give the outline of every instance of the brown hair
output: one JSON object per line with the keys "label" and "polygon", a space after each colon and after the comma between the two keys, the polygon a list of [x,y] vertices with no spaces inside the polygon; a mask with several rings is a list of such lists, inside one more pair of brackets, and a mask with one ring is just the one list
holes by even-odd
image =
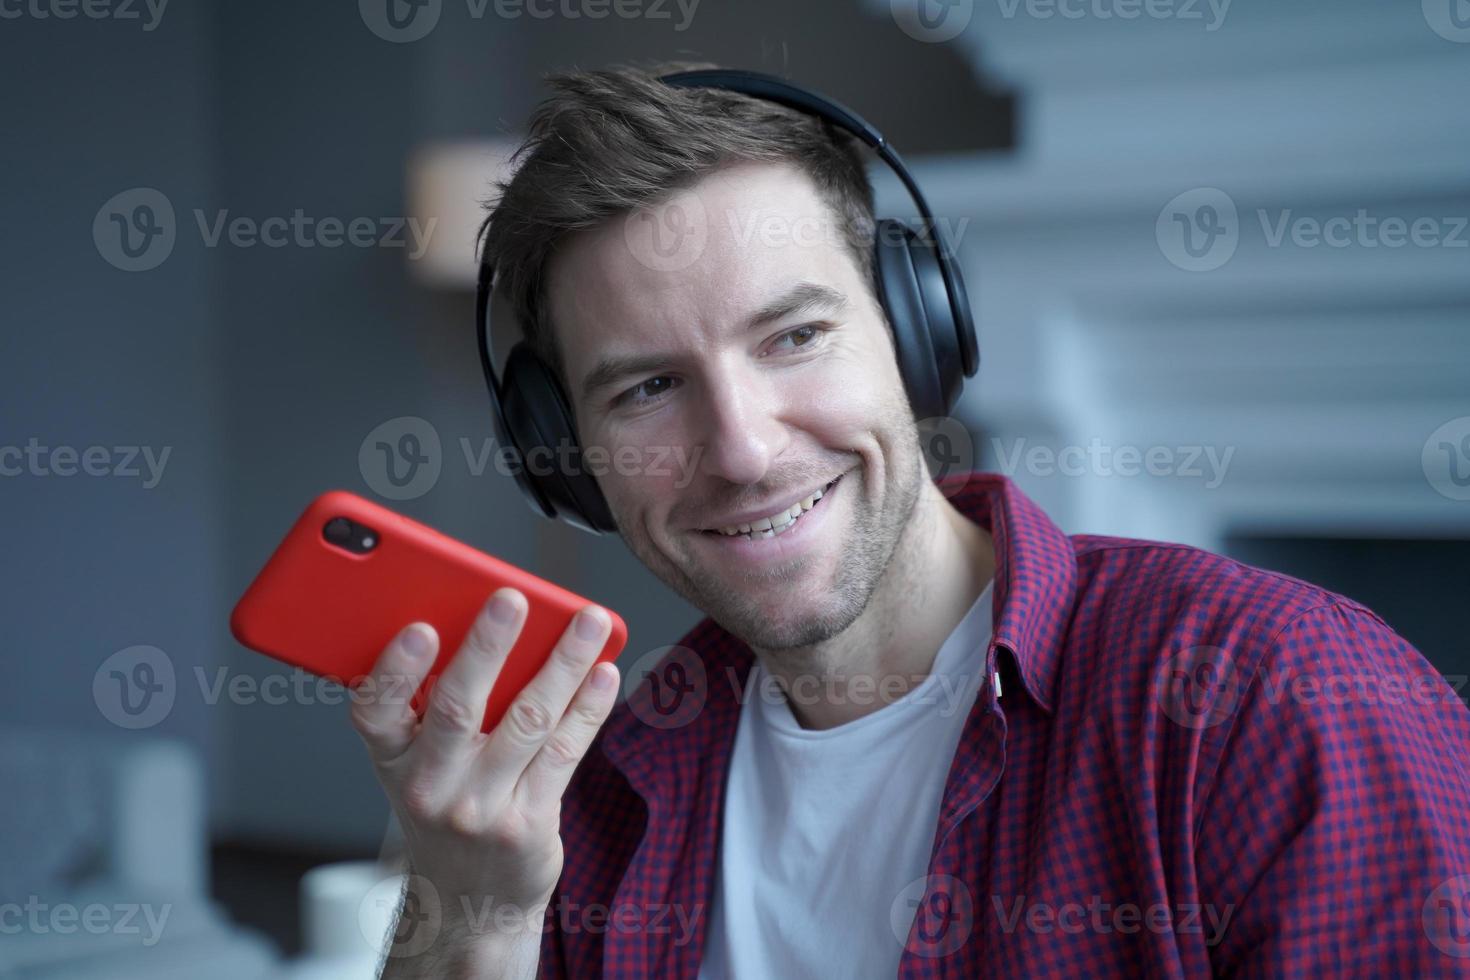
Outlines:
{"label": "brown hair", "polygon": [[513,177],[497,183],[499,194],[480,229],[481,261],[495,265],[497,290],[508,297],[530,345],[566,384],[564,366],[547,314],[545,269],[559,241],[569,234],[652,205],[725,165],[739,162],[786,161],[799,165],[811,178],[835,217],[870,292],[873,288],[874,199],[856,138],[818,118],[768,101],[720,90],[676,88],[660,82],[657,77],[675,70],[715,66],[681,63],[645,68],[621,66],[605,70],[558,73],[547,79],[553,93],[534,112],[526,140],[512,157]]}

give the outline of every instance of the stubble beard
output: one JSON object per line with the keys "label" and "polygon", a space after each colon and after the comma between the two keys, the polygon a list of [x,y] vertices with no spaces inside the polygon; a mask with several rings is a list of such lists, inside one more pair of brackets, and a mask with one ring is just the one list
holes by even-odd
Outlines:
{"label": "stubble beard", "polygon": [[[861,467],[846,472],[842,492],[849,498],[853,522],[847,527],[825,527],[822,532],[842,542],[831,582],[808,582],[799,571],[788,566],[751,580],[751,589],[742,588],[740,581],[694,561],[674,563],[643,534],[624,537],[631,550],[659,579],[727,631],[751,647],[769,651],[797,651],[811,648],[843,633],[863,614],[893,563],[898,547],[911,523],[927,471],[918,448],[918,432],[911,413],[905,412],[897,421],[902,431],[895,444],[904,450],[886,471],[891,477],[877,510],[869,508],[865,473]],[[769,583],[777,577],[791,586],[787,593],[800,607],[756,601],[751,591],[769,592]]]}

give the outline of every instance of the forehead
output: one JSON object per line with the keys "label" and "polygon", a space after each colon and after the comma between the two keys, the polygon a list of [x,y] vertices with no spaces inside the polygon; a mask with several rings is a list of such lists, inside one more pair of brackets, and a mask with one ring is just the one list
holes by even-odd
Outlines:
{"label": "forehead", "polygon": [[791,163],[743,163],[721,169],[654,206],[568,237],[548,267],[548,306],[574,386],[588,363],[603,353],[704,346],[730,334],[757,309],[798,281],[829,284],[855,297],[860,280],[834,214],[804,171]]}

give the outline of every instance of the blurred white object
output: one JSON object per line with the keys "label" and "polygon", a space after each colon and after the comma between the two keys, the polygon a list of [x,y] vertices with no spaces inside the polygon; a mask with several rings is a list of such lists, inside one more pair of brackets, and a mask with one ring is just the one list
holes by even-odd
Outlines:
{"label": "blurred white object", "polygon": [[433,287],[473,289],[477,278],[476,236],[485,212],[480,205],[497,194],[496,181],[507,179],[512,171],[509,160],[519,143],[509,140],[488,140],[430,144],[415,151],[408,165],[407,210],[428,240],[422,255],[409,260],[409,268],[416,278]]}
{"label": "blurred white object", "polygon": [[292,963],[285,975],[293,980],[374,980],[383,948],[395,915],[404,876],[385,869],[378,861],[363,860],[324,864],[304,874],[301,885],[303,956]]}
{"label": "blurred white object", "polygon": [[0,902],[11,908],[4,942],[0,944],[0,976],[42,980],[132,980],[194,980],[205,972],[213,980],[249,980],[276,976],[277,952],[264,938],[233,925],[209,897],[205,801],[202,766],[195,749],[181,741],[133,732],[102,734],[0,730],[0,780],[8,800],[0,809]]}

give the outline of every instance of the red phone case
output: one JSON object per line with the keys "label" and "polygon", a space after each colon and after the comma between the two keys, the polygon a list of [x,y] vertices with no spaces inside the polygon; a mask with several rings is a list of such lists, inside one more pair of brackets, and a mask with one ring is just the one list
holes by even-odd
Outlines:
{"label": "red phone case", "polygon": [[[244,646],[319,675],[355,686],[370,671],[388,642],[411,621],[431,623],[440,635],[440,652],[424,686],[414,695],[413,706],[421,715],[428,686],[452,659],[481,608],[496,589],[512,585],[527,596],[529,608],[525,625],[491,692],[483,726],[487,733],[498,723],[511,702],[539,670],[578,610],[589,603],[580,596],[356,495],[341,490],[321,494],[302,514],[232,611],[230,631]],[[357,555],[325,539],[325,523],[336,517],[345,517],[375,530],[380,538],[373,549]],[[613,660],[627,643],[627,628],[620,616],[608,609],[613,629],[597,661]]]}

